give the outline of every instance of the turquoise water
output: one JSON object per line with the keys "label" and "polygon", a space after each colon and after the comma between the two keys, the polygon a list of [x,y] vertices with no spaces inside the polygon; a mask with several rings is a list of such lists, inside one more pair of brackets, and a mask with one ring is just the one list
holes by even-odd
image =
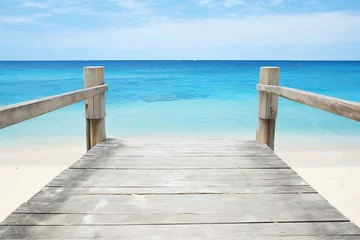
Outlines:
{"label": "turquoise water", "polygon": [[[31,62],[0,62],[0,106],[83,88],[82,70],[84,66],[100,65],[105,67],[105,76],[109,89],[107,93],[107,131],[110,136],[124,137],[139,136],[165,136],[174,134],[180,136],[205,136],[224,137],[255,136],[257,121],[257,106],[258,96],[255,88],[259,78],[259,67],[264,66],[279,66],[281,70],[280,85],[292,87],[349,100],[360,102],[360,62],[282,61],[45,61],[35,61]],[[295,133],[299,135],[304,134],[357,135],[360,129],[359,123],[280,98],[277,134]],[[0,131],[0,140],[31,137],[50,138],[55,137],[84,136],[84,123],[83,102]]]}

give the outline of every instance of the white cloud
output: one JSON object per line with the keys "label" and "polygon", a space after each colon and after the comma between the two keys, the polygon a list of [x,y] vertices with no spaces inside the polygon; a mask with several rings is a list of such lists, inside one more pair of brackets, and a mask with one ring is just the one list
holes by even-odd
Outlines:
{"label": "white cloud", "polygon": [[[121,16],[121,20],[122,22],[125,20],[132,19],[148,21],[152,19],[154,17],[154,12],[152,8],[153,3],[147,2],[149,1],[129,0],[108,0],[108,2],[114,4],[118,7],[117,9],[113,9],[113,13],[108,13],[108,15],[117,16]],[[148,19],[141,19],[145,17]]]}
{"label": "white cloud", "polygon": [[20,5],[24,7],[34,8],[45,9],[49,7],[47,6],[46,2],[39,2],[28,1],[24,2]]}
{"label": "white cloud", "polygon": [[37,19],[46,18],[53,16],[53,14],[49,13],[36,13],[38,14],[34,14],[33,17]]}
{"label": "white cloud", "polygon": [[109,2],[112,2],[116,4],[121,7],[126,8],[136,9],[140,8],[144,8],[148,6],[148,4],[147,3],[134,0],[109,0]]}
{"label": "white cloud", "polygon": [[35,19],[24,16],[3,16],[5,17],[1,17],[0,20],[1,23],[12,24],[26,24],[33,23]]}
{"label": "white cloud", "polygon": [[275,6],[284,3],[284,0],[270,0],[264,1],[256,0],[252,1],[248,0],[196,0],[196,2],[199,6],[210,7],[210,8],[217,7],[227,7],[227,8],[239,6],[245,6],[250,9],[258,8],[262,8],[268,6]]}
{"label": "white cloud", "polygon": [[285,1],[281,0],[271,0],[270,3],[270,5],[274,6],[277,5],[281,4]]}
{"label": "white cloud", "polygon": [[156,49],[160,51],[167,50],[191,49],[195,51],[202,49],[210,49],[222,47],[232,47],[257,46],[261,47],[270,46],[303,46],[315,44],[321,44],[344,43],[354,41],[360,41],[360,34],[357,34],[357,30],[360,29],[360,16],[348,14],[344,12],[333,12],[329,13],[323,13],[288,15],[255,15],[243,18],[206,19],[189,21],[156,23],[130,28],[116,28],[112,29],[87,32],[72,32],[64,36],[57,36],[51,41],[70,46],[98,48],[96,47],[101,46],[115,50],[139,50]]}
{"label": "white cloud", "polygon": [[231,7],[239,5],[243,5],[246,3],[242,0],[226,0],[223,2],[223,6],[227,7]]}
{"label": "white cloud", "polygon": [[[353,58],[358,58],[360,51],[353,47],[360,43],[360,35],[358,31],[360,27],[360,15],[346,12],[320,12],[309,14],[265,14],[234,18],[216,18],[176,21],[166,21],[154,23],[148,23],[135,27],[115,27],[84,30],[65,28],[60,33],[55,29],[44,34],[40,32],[36,33],[27,33],[26,41],[23,40],[23,32],[14,30],[7,33],[7,37],[0,39],[0,43],[3,47],[17,45],[24,49],[24,53],[33,46],[39,46],[47,58],[106,59],[177,59],[261,59],[294,59],[302,58],[313,59],[325,56],[329,59],[339,57],[345,58],[349,56]],[[344,46],[333,50],[333,46]],[[346,46],[352,46],[347,49],[353,49],[346,51]],[[318,52],[317,56],[314,52]]]}
{"label": "white cloud", "polygon": [[216,4],[213,0],[197,0],[197,4],[201,6],[212,7],[213,7],[217,6],[217,2]]}

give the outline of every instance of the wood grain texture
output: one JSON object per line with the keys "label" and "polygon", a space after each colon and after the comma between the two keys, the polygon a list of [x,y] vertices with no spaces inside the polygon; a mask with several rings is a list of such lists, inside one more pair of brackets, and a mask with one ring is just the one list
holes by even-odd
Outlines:
{"label": "wood grain texture", "polygon": [[263,186],[253,187],[249,186],[235,187],[215,187],[213,186],[207,187],[145,187],[129,188],[115,187],[111,188],[81,187],[45,187],[34,196],[43,195],[50,199],[57,198],[59,194],[61,196],[72,195],[140,195],[156,195],[189,194],[293,194],[298,194],[302,193],[306,194],[317,193],[312,187],[308,185],[288,186],[284,186]]}
{"label": "wood grain texture", "polygon": [[326,239],[360,239],[360,230],[302,179],[297,173],[290,168],[264,144],[254,142],[242,142],[235,140],[214,140],[158,141],[106,139],[103,143],[98,144],[72,166],[53,179],[50,183],[17,209],[0,224],[0,239],[197,239],[261,239],[265,240],[284,239],[296,240],[305,239],[321,240]]}
{"label": "wood grain texture", "polygon": [[[264,119],[276,119],[277,117],[278,101],[278,97],[264,92],[259,91],[259,100],[258,117]],[[260,70],[260,81],[259,79],[260,84],[265,85],[279,85],[279,79],[280,69],[277,67],[261,67]]]}
{"label": "wood grain texture", "polygon": [[278,86],[270,86],[261,84],[257,84],[257,88],[259,91],[283,97],[290,100],[294,101],[316,108],[348,118],[356,121],[360,121],[360,105],[359,103],[347,101],[335,98],[313,93],[299,90],[291,88]]}
{"label": "wood grain texture", "polygon": [[[87,146],[88,144],[87,150],[89,150],[97,144],[105,140],[106,138],[105,118],[106,114],[105,93],[103,93],[88,99],[85,102],[85,115],[87,120],[88,128],[86,132],[87,136],[86,137]],[[105,84],[104,76],[104,67],[84,67],[84,84],[85,88],[95,86],[100,86]]]}
{"label": "wood grain texture", "polygon": [[[259,91],[258,122],[258,127],[256,133],[256,137],[257,141],[265,144],[269,146],[274,151],[275,133],[276,121],[278,109],[278,96],[270,94],[265,92]],[[279,75],[280,69],[277,67],[261,67],[260,72],[260,84],[267,85],[279,85]]]}
{"label": "wood grain texture", "polygon": [[166,169],[269,169],[290,168],[287,164],[275,158],[260,159],[261,157],[249,159],[250,158],[242,158],[236,159],[236,157],[203,157],[199,158],[193,157],[185,158],[187,157],[178,157],[176,162],[170,158],[158,157],[151,157],[147,158],[143,157],[129,157],[125,158],[115,157],[108,157],[100,158],[96,156],[86,156],[82,161],[78,161],[69,168],[74,169],[146,169],[159,169],[157,170]]}
{"label": "wood grain texture", "polygon": [[39,116],[50,112],[70,105],[98,95],[104,93],[108,88],[107,84],[106,85],[98,86],[66,93],[43,98],[25,102],[7,106],[0,107],[0,129],[34,118]]}
{"label": "wood grain texture", "polygon": [[106,238],[113,239],[194,239],[232,239],[245,239],[249,240],[266,239],[277,239],[281,236],[281,239],[289,239],[289,237],[296,237],[297,239],[332,239],[332,237],[340,237],[340,239],[346,239],[345,237],[353,235],[359,239],[360,233],[359,228],[352,223],[334,222],[329,223],[279,223],[269,224],[265,223],[251,224],[203,224],[181,225],[151,225],[145,226],[141,225],[127,226],[0,226],[0,236],[4,239],[25,239],[36,238],[59,239],[84,239],[82,238],[96,239]]}
{"label": "wood grain texture", "polygon": [[[105,94],[101,94],[101,95],[96,96],[86,100],[85,105],[86,103],[86,118],[89,119],[100,119],[104,118],[106,114],[105,103]],[[85,88],[97,86],[102,85],[105,83],[104,78],[104,67],[98,66],[100,67],[84,67],[84,86]]]}

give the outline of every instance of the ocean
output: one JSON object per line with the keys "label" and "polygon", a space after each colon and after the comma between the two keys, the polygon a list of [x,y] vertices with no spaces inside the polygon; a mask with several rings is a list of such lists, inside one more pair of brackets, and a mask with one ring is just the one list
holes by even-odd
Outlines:
{"label": "ocean", "polygon": [[[108,136],[124,137],[153,136],[183,136],[194,137],[199,136],[255,139],[257,120],[258,94],[255,86],[259,81],[259,70],[261,66],[280,66],[280,85],[354,101],[360,102],[360,61],[1,61],[0,66],[0,106],[6,105],[66,92],[83,88],[83,66],[105,66],[105,80],[109,87],[106,97],[107,115],[106,120]],[[277,136],[288,135],[307,135],[356,136],[360,129],[360,123],[280,98],[276,132]],[[83,103],[79,103],[2,130],[0,134],[0,141],[38,138],[43,139],[61,137],[85,137],[85,124]]]}

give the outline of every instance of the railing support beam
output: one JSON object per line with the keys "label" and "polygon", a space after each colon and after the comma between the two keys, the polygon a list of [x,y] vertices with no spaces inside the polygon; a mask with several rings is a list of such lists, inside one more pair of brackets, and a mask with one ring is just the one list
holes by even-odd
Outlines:
{"label": "railing support beam", "polygon": [[[278,96],[274,95],[264,92],[259,91],[259,97],[258,120],[258,127],[256,137],[257,141],[265,144],[269,146],[274,151],[275,134],[276,120],[277,116],[278,104]],[[269,85],[279,85],[279,75],[280,69],[277,67],[261,67],[260,72],[260,84]]]}
{"label": "railing support beam", "polygon": [[[106,139],[105,122],[106,111],[105,102],[105,93],[103,93],[88,99],[85,102],[86,128],[86,140],[87,150],[89,150],[97,144],[105,140]],[[84,67],[84,84],[85,88],[96,86],[104,84],[104,67]]]}

